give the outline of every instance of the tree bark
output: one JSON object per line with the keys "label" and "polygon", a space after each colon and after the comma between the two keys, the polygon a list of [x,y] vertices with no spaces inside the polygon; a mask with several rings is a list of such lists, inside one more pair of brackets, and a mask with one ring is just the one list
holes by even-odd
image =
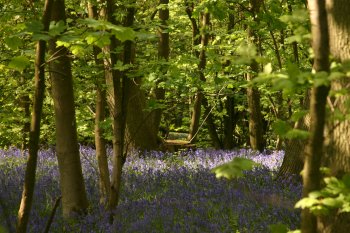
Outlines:
{"label": "tree bark", "polygon": [[[263,122],[260,103],[260,94],[257,88],[250,85],[247,89],[247,94],[249,117],[249,129],[250,145],[253,150],[263,151],[265,144],[263,136]],[[259,71],[259,67],[257,61],[253,59],[250,66],[250,72],[246,76],[248,82],[251,82],[255,77]],[[251,0],[250,3],[251,7],[251,11],[253,15],[255,21],[257,21],[256,15],[258,14],[261,4],[261,0]],[[258,43],[258,37],[254,30],[250,27],[248,27],[248,40],[257,45]]]}
{"label": "tree bark", "polygon": [[[286,141],[286,145],[284,158],[281,166],[278,173],[278,178],[285,178],[289,177],[293,175],[299,176],[303,168],[304,164],[304,151],[307,143],[307,139],[290,139]],[[310,127],[310,115],[308,114],[297,121],[294,126],[294,129],[309,131]],[[304,109],[310,109],[310,91],[307,91],[304,100],[302,104]]]}
{"label": "tree bark", "polygon": [[[60,184],[62,196],[62,200],[63,214],[65,218],[69,218],[76,213],[82,213],[86,211],[88,205],[83,177],[77,138],[74,99],[72,74],[71,69],[71,64],[67,48],[61,46],[57,48],[56,43],[57,39],[51,39],[49,42],[49,53],[51,57],[49,65],[52,87],[52,95],[54,103],[56,128],[56,151],[60,174]],[[65,5],[64,0],[54,0],[51,15],[51,21],[66,21],[65,10]]]}
{"label": "tree bark", "polygon": [[[195,96],[194,101],[193,110],[191,118],[190,130],[187,138],[191,143],[195,141],[199,130],[199,124],[202,104],[204,108],[206,116],[204,120],[206,121],[210,136],[212,140],[212,143],[215,148],[222,148],[222,144],[217,133],[215,124],[213,116],[209,105],[202,88],[199,88]],[[210,22],[210,14],[206,11],[202,16],[202,28],[203,32],[199,40],[193,39],[193,43],[200,43],[201,45],[201,49],[198,55],[199,57],[199,62],[198,66],[199,76],[200,81],[205,82],[206,80],[204,73],[204,70],[206,66],[206,48],[208,44],[209,40],[209,36],[208,29]],[[193,9],[188,6],[186,10],[192,24],[193,34],[194,38],[199,37],[199,32],[198,28],[196,23],[192,17],[192,11]],[[198,33],[197,36],[193,33]],[[197,45],[199,44],[192,44]]]}
{"label": "tree bark", "polygon": [[[35,180],[39,145],[40,131],[40,126],[43,102],[45,95],[45,64],[46,42],[41,40],[37,43],[35,63],[35,89],[32,118],[30,123],[29,146],[29,152],[25,174],[25,178],[20,207],[18,212],[16,233],[25,233],[27,230],[32,203],[35,184]],[[45,3],[42,21],[44,27],[42,31],[48,31],[50,22],[50,14],[53,3],[53,0],[46,0]]]}
{"label": "tree bark", "polygon": [[[169,61],[170,50],[169,43],[169,37],[168,26],[167,22],[169,19],[169,7],[168,9],[169,0],[160,0],[159,3],[161,8],[159,10],[160,27],[158,29],[158,35],[159,39],[158,44],[158,58],[161,63]],[[159,128],[162,116],[162,109],[155,109],[152,116],[154,135],[158,135]],[[165,89],[158,86],[160,82],[164,80],[162,77],[161,80],[157,82],[157,86],[155,89],[155,99],[158,101],[164,101],[165,95]],[[160,64],[160,73],[159,75],[163,76],[167,73],[168,65],[166,64]]]}
{"label": "tree bark", "polygon": [[[324,129],[326,118],[326,103],[329,90],[329,86],[322,85],[320,86],[315,86],[312,88],[310,100],[310,115],[311,119],[310,130],[310,135],[305,152],[305,159],[303,173],[303,197],[307,197],[310,192],[320,189],[320,184],[321,176],[320,171],[321,161],[323,156],[324,134]],[[329,72],[329,39],[327,17],[325,5],[325,0],[309,0],[308,2],[309,6],[312,38],[312,45],[314,53],[314,62],[313,69],[317,72]],[[318,233],[316,217],[307,209],[303,209],[301,216],[301,231],[304,233]]]}
{"label": "tree bark", "polygon": [[[328,20],[330,40],[330,51],[334,59],[338,62],[345,62],[350,60],[350,48],[349,44],[350,38],[350,6],[348,1],[344,0],[326,0],[326,4],[328,16]],[[340,177],[345,173],[350,173],[350,150],[349,146],[350,128],[350,122],[346,117],[345,120],[334,120],[327,123],[326,152],[326,156],[324,159],[324,165],[330,167],[333,175]],[[319,219],[320,232],[329,233],[345,233],[349,231],[350,227],[350,213],[336,214]],[[331,119],[333,114],[336,113],[333,110],[337,111],[346,116],[349,112],[348,104],[349,98],[348,94],[330,99]],[[331,89],[335,91],[342,89],[345,90],[349,89],[349,77],[344,77],[339,80],[332,81]]]}
{"label": "tree bark", "polygon": [[[109,196],[110,182],[108,164],[106,149],[106,142],[103,135],[104,131],[100,124],[105,120],[106,97],[106,81],[104,76],[96,76],[96,100],[95,121],[95,125],[94,129],[95,133],[95,138],[96,156],[98,164],[99,172],[99,180],[100,200],[100,204],[107,205]],[[102,53],[102,49],[96,46],[93,46],[93,50],[94,58],[96,65],[103,68],[103,59],[98,58],[98,54]],[[88,13],[90,18],[98,19],[98,18],[96,5],[95,7],[90,1],[88,4]]]}
{"label": "tree bark", "polygon": [[[111,42],[109,50],[110,52],[110,67],[106,68],[111,71],[110,74],[112,78],[113,88],[113,92],[112,94],[113,98],[111,111],[113,119],[113,158],[112,162],[113,168],[112,173],[110,194],[108,207],[111,211],[118,205],[122,173],[122,168],[126,157],[125,146],[125,136],[127,120],[127,116],[130,87],[132,80],[127,77],[128,73],[130,69],[122,72],[117,70],[110,70],[117,62],[118,58],[115,52],[117,47],[117,41],[115,37],[111,37]],[[123,53],[120,54],[124,65],[129,65],[133,63],[133,41],[125,41],[123,44]],[[134,6],[132,4],[128,7],[126,7],[126,13],[125,22],[122,24],[126,27],[129,27],[133,25],[135,10]],[[114,17],[115,10],[114,9],[114,0],[107,0],[107,13],[106,15],[108,20],[116,25],[116,21]]]}

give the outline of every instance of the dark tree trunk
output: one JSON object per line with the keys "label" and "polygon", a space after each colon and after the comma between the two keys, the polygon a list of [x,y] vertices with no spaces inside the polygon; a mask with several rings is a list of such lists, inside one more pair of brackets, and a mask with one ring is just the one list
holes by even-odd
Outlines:
{"label": "dark tree trunk", "polygon": [[[158,59],[162,62],[168,62],[169,58],[170,51],[169,42],[169,37],[168,26],[167,22],[169,19],[169,10],[168,6],[169,0],[160,0],[159,3],[161,8],[159,10],[159,17],[161,24],[158,30],[158,35],[159,39],[158,44]],[[153,113],[153,125],[154,135],[158,135],[159,128],[161,120],[162,114],[162,109],[156,109]],[[155,97],[157,101],[164,101],[165,95],[165,89],[161,87],[158,87],[160,81],[164,81],[163,77],[158,83],[157,81],[157,86],[155,89]],[[169,65],[165,64],[160,66],[160,75],[165,75]]]}
{"label": "dark tree trunk", "polygon": [[234,97],[230,96],[227,96],[227,98],[225,102],[225,106],[227,114],[228,115],[224,116],[224,133],[223,148],[226,149],[233,149],[235,145],[234,144],[233,137],[233,133],[236,125],[237,119],[237,115],[239,114],[235,114],[235,111],[234,106],[235,102]]}
{"label": "dark tree trunk", "polygon": [[[199,124],[201,112],[202,104],[205,110],[206,115],[204,120],[206,121],[210,136],[213,144],[215,148],[222,148],[221,142],[217,133],[215,124],[213,116],[209,105],[201,87],[199,89],[195,96],[194,101],[193,110],[191,118],[190,130],[189,132],[188,139],[191,143],[195,141],[199,130]],[[201,45],[201,49],[198,55],[199,57],[199,65],[198,63],[199,77],[200,81],[205,82],[206,80],[204,73],[204,70],[206,66],[206,48],[208,44],[209,40],[209,34],[208,29],[210,22],[210,14],[207,12],[203,13],[202,18],[202,25],[203,33],[200,38],[200,40],[194,39],[199,37],[199,33],[198,27],[192,16],[193,4],[191,8],[188,4],[186,11],[191,21],[192,25],[193,39],[193,43],[200,43]],[[196,36],[195,33],[198,33]],[[199,44],[192,44],[197,45]]]}
{"label": "dark tree trunk", "polygon": [[[32,119],[31,119],[29,139],[29,152],[25,174],[24,186],[23,189],[21,202],[17,218],[17,225],[16,232],[21,233],[26,233],[32,204],[34,190],[35,186],[35,180],[38,154],[40,133],[40,125],[42,113],[42,109],[45,91],[45,65],[46,42],[41,39],[37,44],[36,52],[35,65],[35,88],[33,108]],[[50,14],[53,3],[54,2],[50,0],[46,0],[42,19],[43,27],[44,25],[43,31],[48,31],[50,22]]]}
{"label": "dark tree trunk", "polygon": [[[95,138],[96,156],[98,164],[99,172],[99,181],[100,199],[100,203],[106,205],[108,201],[110,185],[109,171],[108,167],[108,163],[106,149],[106,142],[103,135],[104,131],[100,124],[105,120],[106,98],[106,81],[104,76],[96,76],[96,99],[95,122]],[[102,49],[94,45],[93,49],[94,59],[97,66],[103,69],[103,59],[98,58],[98,54],[102,53]],[[97,8],[89,2],[88,7],[88,13],[90,18],[98,19]]]}
{"label": "dark tree trunk", "polygon": [[[235,145],[234,144],[233,135],[236,125],[238,114],[236,114],[234,106],[235,104],[235,99],[232,92],[232,94],[231,95],[227,95],[226,98],[225,103],[224,103],[227,115],[226,114],[223,118],[224,127],[223,136],[223,140],[222,145],[224,149],[233,149]],[[229,14],[229,21],[227,31],[228,35],[229,34],[233,33],[233,31],[235,23],[235,18],[233,14]],[[229,66],[230,65],[230,61],[228,60],[225,65],[225,66]],[[234,89],[232,89],[233,93]]]}
{"label": "dark tree trunk", "polygon": [[[310,100],[310,116],[311,120],[310,129],[310,135],[305,152],[305,160],[303,172],[303,197],[307,197],[310,192],[320,189],[320,184],[321,176],[320,172],[321,162],[323,155],[324,134],[324,130],[326,115],[326,102],[329,90],[329,86],[315,86],[312,88]],[[312,37],[312,45],[314,53],[314,63],[313,67],[316,72],[329,72],[329,39],[327,17],[325,5],[325,0],[309,0],[308,2],[309,6]],[[301,216],[301,231],[304,233],[318,233],[316,217],[307,209],[303,209]]]}
{"label": "dark tree trunk", "polygon": [[[62,196],[62,204],[64,217],[68,218],[72,216],[76,213],[81,213],[86,211],[88,205],[83,177],[77,138],[73,86],[71,67],[68,49],[62,46],[56,47],[56,38],[49,41],[49,53],[52,58],[49,64],[52,87],[52,95],[54,103],[56,128],[56,151],[60,174],[60,184]],[[65,13],[65,5],[64,0],[54,0],[51,20],[57,22],[61,20],[65,22],[66,18]]]}
{"label": "dark tree trunk", "polygon": [[[264,132],[263,127],[263,120],[261,111],[260,100],[260,95],[259,91],[256,87],[250,86],[247,89],[248,108],[249,114],[249,129],[250,145],[253,150],[257,150],[262,151],[265,144],[263,136]],[[248,82],[252,81],[259,72],[259,68],[258,64],[255,59],[251,61],[250,69],[250,73],[247,74],[247,80]],[[251,7],[251,11],[253,15],[255,21],[257,21],[256,16],[260,10],[261,0],[251,0],[250,3]],[[248,27],[248,40],[251,40],[251,43],[258,45],[258,37],[254,30],[250,27]]]}
{"label": "dark tree trunk", "polygon": [[[111,185],[109,201],[108,205],[110,210],[113,210],[118,204],[119,198],[123,164],[126,156],[125,147],[125,137],[129,96],[130,84],[132,81],[127,76],[130,69],[122,72],[114,70],[111,71],[113,87],[113,105],[111,109],[113,120],[113,162],[112,160],[113,167],[111,181]],[[125,41],[123,44],[124,50],[123,48],[122,60],[124,65],[128,65],[132,64],[133,58],[133,41]],[[135,10],[133,3],[126,8],[126,17],[123,26],[128,27],[133,25]],[[112,37],[110,47],[110,67],[113,67],[116,63],[118,58],[115,52],[117,47],[117,41],[115,37]],[[114,7],[114,0],[107,0],[107,20],[115,24],[116,24],[114,17],[115,12]]]}
{"label": "dark tree trunk", "polygon": [[210,137],[212,141],[212,145],[213,145],[215,149],[222,149],[223,147],[223,146],[217,132],[216,127],[213,116],[211,112],[211,109],[206,98],[203,98],[202,103],[202,104],[204,108],[204,113],[207,118],[205,119],[208,129]]}

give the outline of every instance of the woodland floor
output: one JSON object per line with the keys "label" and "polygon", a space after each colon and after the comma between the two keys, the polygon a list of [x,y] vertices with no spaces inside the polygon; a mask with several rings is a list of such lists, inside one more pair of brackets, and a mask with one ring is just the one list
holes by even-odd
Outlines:
{"label": "woodland floor", "polygon": [[[187,232],[235,232],[262,233],[269,232],[269,224],[285,224],[292,230],[298,228],[300,211],[293,208],[294,204],[301,196],[301,184],[294,182],[292,178],[288,180],[276,180],[275,174],[283,159],[283,151],[278,151],[268,154],[264,153],[258,154],[248,150],[223,151],[207,149],[201,149],[169,153],[157,152],[151,152],[144,154],[135,153],[128,157],[123,170],[123,181],[120,204],[116,210],[114,224],[108,224],[108,215],[104,209],[99,203],[97,168],[94,149],[87,147],[80,147],[81,156],[86,187],[90,204],[88,214],[75,221],[67,222],[62,219],[59,207],[50,232]],[[20,202],[21,192],[24,177],[25,159],[15,147],[5,151],[0,151],[0,205],[0,232],[13,232],[16,220],[16,214]],[[42,232],[49,216],[55,201],[60,196],[59,185],[59,175],[54,150],[40,150],[35,196],[29,228],[29,232]],[[244,177],[231,180],[217,179],[211,171],[214,167],[230,160],[237,156],[251,158],[262,165],[246,173]]]}

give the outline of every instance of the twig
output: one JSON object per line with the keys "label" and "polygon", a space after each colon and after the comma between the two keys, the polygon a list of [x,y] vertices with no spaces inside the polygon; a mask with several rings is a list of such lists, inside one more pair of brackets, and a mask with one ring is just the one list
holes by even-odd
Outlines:
{"label": "twig", "polygon": [[50,229],[52,223],[57,209],[59,205],[60,201],[62,198],[62,196],[61,196],[57,198],[55,202],[54,206],[52,210],[49,218],[46,225],[44,230],[43,233],[48,233]]}

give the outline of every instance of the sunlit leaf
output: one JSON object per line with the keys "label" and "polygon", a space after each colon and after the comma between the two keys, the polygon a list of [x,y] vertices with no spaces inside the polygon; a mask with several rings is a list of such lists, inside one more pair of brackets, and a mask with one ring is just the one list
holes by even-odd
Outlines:
{"label": "sunlit leaf", "polygon": [[251,170],[256,163],[253,160],[245,158],[237,157],[231,161],[222,165],[216,167],[211,170],[214,174],[215,173],[217,178],[223,177],[229,179],[235,178],[244,176],[243,175],[243,171],[247,170]]}

